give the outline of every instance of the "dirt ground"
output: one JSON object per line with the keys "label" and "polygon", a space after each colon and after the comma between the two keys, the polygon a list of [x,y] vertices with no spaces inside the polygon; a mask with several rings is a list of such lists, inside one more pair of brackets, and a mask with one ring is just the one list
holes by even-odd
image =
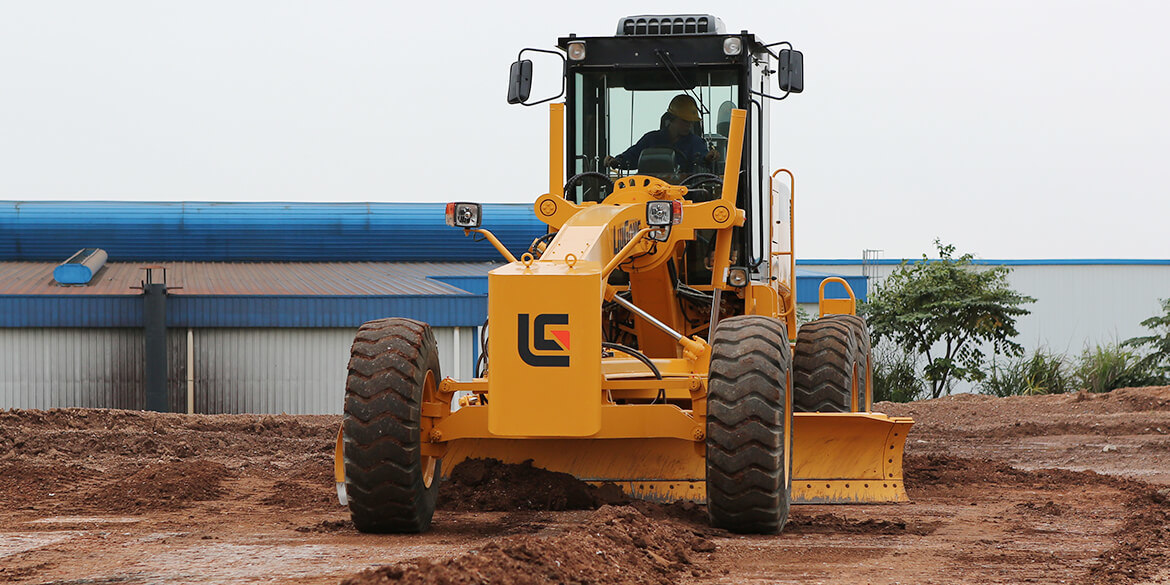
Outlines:
{"label": "dirt ground", "polygon": [[780,536],[739,536],[708,528],[702,506],[635,503],[533,470],[481,464],[444,485],[432,532],[411,536],[364,535],[355,531],[335,499],[331,474],[331,450],[338,416],[190,416],[102,410],[0,411],[0,582],[27,583],[509,583],[682,584],[814,583],[1170,583],[1170,387],[1120,390],[1110,394],[996,398],[966,395],[908,404],[878,404],[876,410],[917,419],[907,443],[907,487],[913,502],[894,506],[794,506],[789,525]]}

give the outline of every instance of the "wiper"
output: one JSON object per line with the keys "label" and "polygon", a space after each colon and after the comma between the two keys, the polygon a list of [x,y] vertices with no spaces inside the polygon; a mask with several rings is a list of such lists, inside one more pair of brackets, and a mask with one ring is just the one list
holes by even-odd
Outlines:
{"label": "wiper", "polygon": [[683,78],[681,72],[670,57],[668,53],[660,49],[654,49],[655,53],[663,63],[665,67],[675,80],[681,90],[693,99],[698,105],[701,114],[706,115],[711,115],[703,102],[700,96],[691,89],[687,88],[687,84]]}

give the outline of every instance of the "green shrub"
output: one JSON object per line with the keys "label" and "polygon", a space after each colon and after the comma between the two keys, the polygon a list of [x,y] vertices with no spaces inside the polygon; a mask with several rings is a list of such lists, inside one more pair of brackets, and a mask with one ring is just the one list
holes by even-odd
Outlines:
{"label": "green shrub", "polygon": [[796,322],[798,330],[805,324],[815,319],[805,308],[798,305],[796,312]]}
{"label": "green shrub", "polygon": [[1160,300],[1163,313],[1142,321],[1141,325],[1152,331],[1151,335],[1132,338],[1123,343],[1123,346],[1134,347],[1144,351],[1141,360],[1141,365],[1149,370],[1160,379],[1160,384],[1170,383],[1170,298]]}
{"label": "green shrub", "polygon": [[1142,356],[1135,352],[1124,349],[1115,342],[1085,350],[1075,373],[1075,378],[1080,388],[1097,393],[1108,392],[1118,388],[1158,385],[1166,381],[1153,366],[1142,360]]}
{"label": "green shrub", "polygon": [[888,344],[883,343],[873,348],[873,401],[909,402],[920,399],[928,392],[918,372],[918,361],[916,357]]}
{"label": "green shrub", "polygon": [[1029,357],[1010,360],[1001,365],[993,361],[988,377],[979,385],[982,393],[1001,397],[1017,395],[1030,395],[1064,393],[1077,389],[1070,371],[1070,366],[1065,356],[1056,354],[1044,349],[1037,349]]}

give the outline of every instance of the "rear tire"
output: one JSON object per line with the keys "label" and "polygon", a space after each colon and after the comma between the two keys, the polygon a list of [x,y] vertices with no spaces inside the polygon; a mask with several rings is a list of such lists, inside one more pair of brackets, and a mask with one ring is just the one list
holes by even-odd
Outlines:
{"label": "rear tire", "polygon": [[441,379],[437,346],[433,333],[427,324],[407,319],[391,318],[367,322],[361,326],[352,346],[346,384],[343,429],[346,490],[352,519],[358,531],[374,533],[396,533],[423,532],[429,528],[435,508],[442,460],[423,456],[421,407]]}
{"label": "rear tire", "polygon": [[837,319],[848,324],[853,331],[855,344],[854,361],[857,367],[858,387],[858,412],[868,412],[870,408],[870,386],[872,378],[872,354],[871,341],[867,324],[863,317],[855,315],[832,315],[828,318]]}
{"label": "rear tire", "polygon": [[841,319],[842,315],[829,315],[804,324],[798,333],[793,360],[793,376],[794,406],[797,412],[851,412],[853,408],[853,389],[858,377],[857,358],[858,350],[854,332],[855,326],[851,322]]}
{"label": "rear tire", "polygon": [[708,512],[712,525],[739,533],[778,533],[788,518],[790,494],[791,411],[788,396],[791,356],[785,324],[780,320],[750,314],[721,320],[713,336],[707,399],[706,478]]}

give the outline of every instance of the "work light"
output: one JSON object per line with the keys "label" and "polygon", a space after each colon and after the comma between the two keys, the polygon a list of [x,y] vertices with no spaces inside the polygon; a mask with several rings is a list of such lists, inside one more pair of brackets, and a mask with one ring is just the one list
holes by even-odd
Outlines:
{"label": "work light", "polygon": [[464,228],[478,228],[481,224],[481,205],[477,203],[461,202],[452,202],[447,204],[446,209],[446,224],[450,226]]}
{"label": "work light", "polygon": [[572,41],[567,44],[567,54],[569,59],[573,61],[581,61],[585,59],[586,53],[585,41]]}
{"label": "work light", "polygon": [[739,55],[742,51],[742,40],[738,37],[729,37],[723,40],[723,51],[725,55],[730,56]]}

